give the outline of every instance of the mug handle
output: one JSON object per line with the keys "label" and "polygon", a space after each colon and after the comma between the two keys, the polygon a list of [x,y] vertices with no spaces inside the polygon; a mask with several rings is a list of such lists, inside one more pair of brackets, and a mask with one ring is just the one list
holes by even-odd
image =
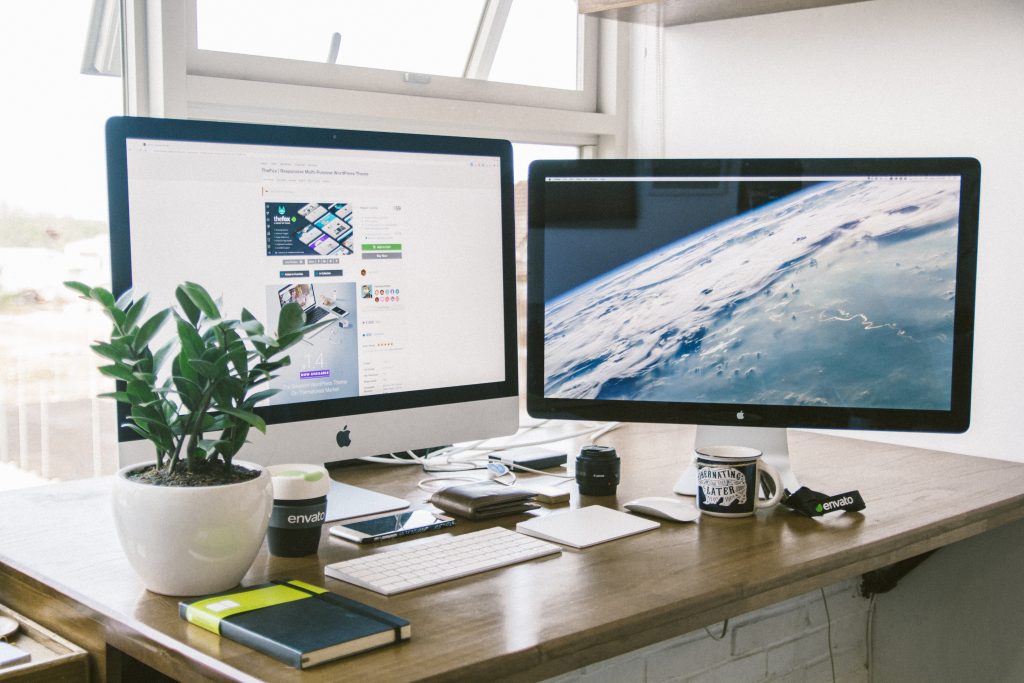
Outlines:
{"label": "mug handle", "polygon": [[757,469],[758,489],[760,489],[760,478],[763,472],[775,481],[774,495],[768,500],[762,501],[759,496],[755,496],[755,508],[766,508],[775,506],[779,503],[784,492],[783,489],[781,477],[777,469],[773,466],[759,459],[757,462]]}

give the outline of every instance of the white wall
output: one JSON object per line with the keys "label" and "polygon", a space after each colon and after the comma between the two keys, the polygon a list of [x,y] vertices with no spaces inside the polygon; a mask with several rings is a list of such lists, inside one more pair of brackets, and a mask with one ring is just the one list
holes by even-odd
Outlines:
{"label": "white wall", "polygon": [[1020,568],[1024,555],[1024,522],[1018,521],[941,549],[904,577],[893,591],[877,596],[873,628],[872,674],[875,681],[1024,681],[1024,651],[1020,644],[1024,631],[1024,596]]}
{"label": "white wall", "polygon": [[[982,162],[979,272],[972,427],[965,435],[878,435],[880,439],[966,453],[1024,461],[1024,422],[1018,414],[1024,405],[1024,210],[1024,14],[1024,1],[1013,0],[874,0],[855,4],[666,28],[663,35],[662,94],[651,88],[631,107],[640,118],[631,129],[664,125],[663,131],[646,131],[644,140],[657,141],[663,136],[665,156],[974,156]],[[643,48],[634,51],[634,72],[649,80],[658,45],[647,33],[639,32],[650,51],[643,58]],[[649,145],[632,148],[642,154],[660,153]]]}

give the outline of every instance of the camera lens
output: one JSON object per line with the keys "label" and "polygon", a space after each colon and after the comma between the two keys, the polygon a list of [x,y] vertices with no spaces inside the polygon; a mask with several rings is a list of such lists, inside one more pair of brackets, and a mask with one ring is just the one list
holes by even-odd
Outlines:
{"label": "camera lens", "polygon": [[576,460],[576,480],[581,495],[594,496],[615,495],[620,476],[620,460],[614,448],[607,446],[592,445],[583,448]]}

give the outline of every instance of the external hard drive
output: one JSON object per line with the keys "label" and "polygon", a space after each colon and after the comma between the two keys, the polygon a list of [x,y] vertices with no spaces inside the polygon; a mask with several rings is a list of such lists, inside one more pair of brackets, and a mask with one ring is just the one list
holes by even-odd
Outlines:
{"label": "external hard drive", "polygon": [[567,462],[567,456],[565,452],[541,447],[522,447],[496,452],[489,455],[490,460],[500,462],[514,469],[517,464],[531,469],[545,469],[559,466]]}

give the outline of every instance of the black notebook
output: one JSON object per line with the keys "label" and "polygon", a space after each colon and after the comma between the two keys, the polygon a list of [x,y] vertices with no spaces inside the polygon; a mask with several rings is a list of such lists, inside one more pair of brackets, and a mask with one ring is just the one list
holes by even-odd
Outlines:
{"label": "black notebook", "polygon": [[186,602],[179,603],[179,614],[187,621],[264,653],[297,668],[304,668],[409,638],[412,628],[407,620],[301,581],[292,581],[263,584]]}

